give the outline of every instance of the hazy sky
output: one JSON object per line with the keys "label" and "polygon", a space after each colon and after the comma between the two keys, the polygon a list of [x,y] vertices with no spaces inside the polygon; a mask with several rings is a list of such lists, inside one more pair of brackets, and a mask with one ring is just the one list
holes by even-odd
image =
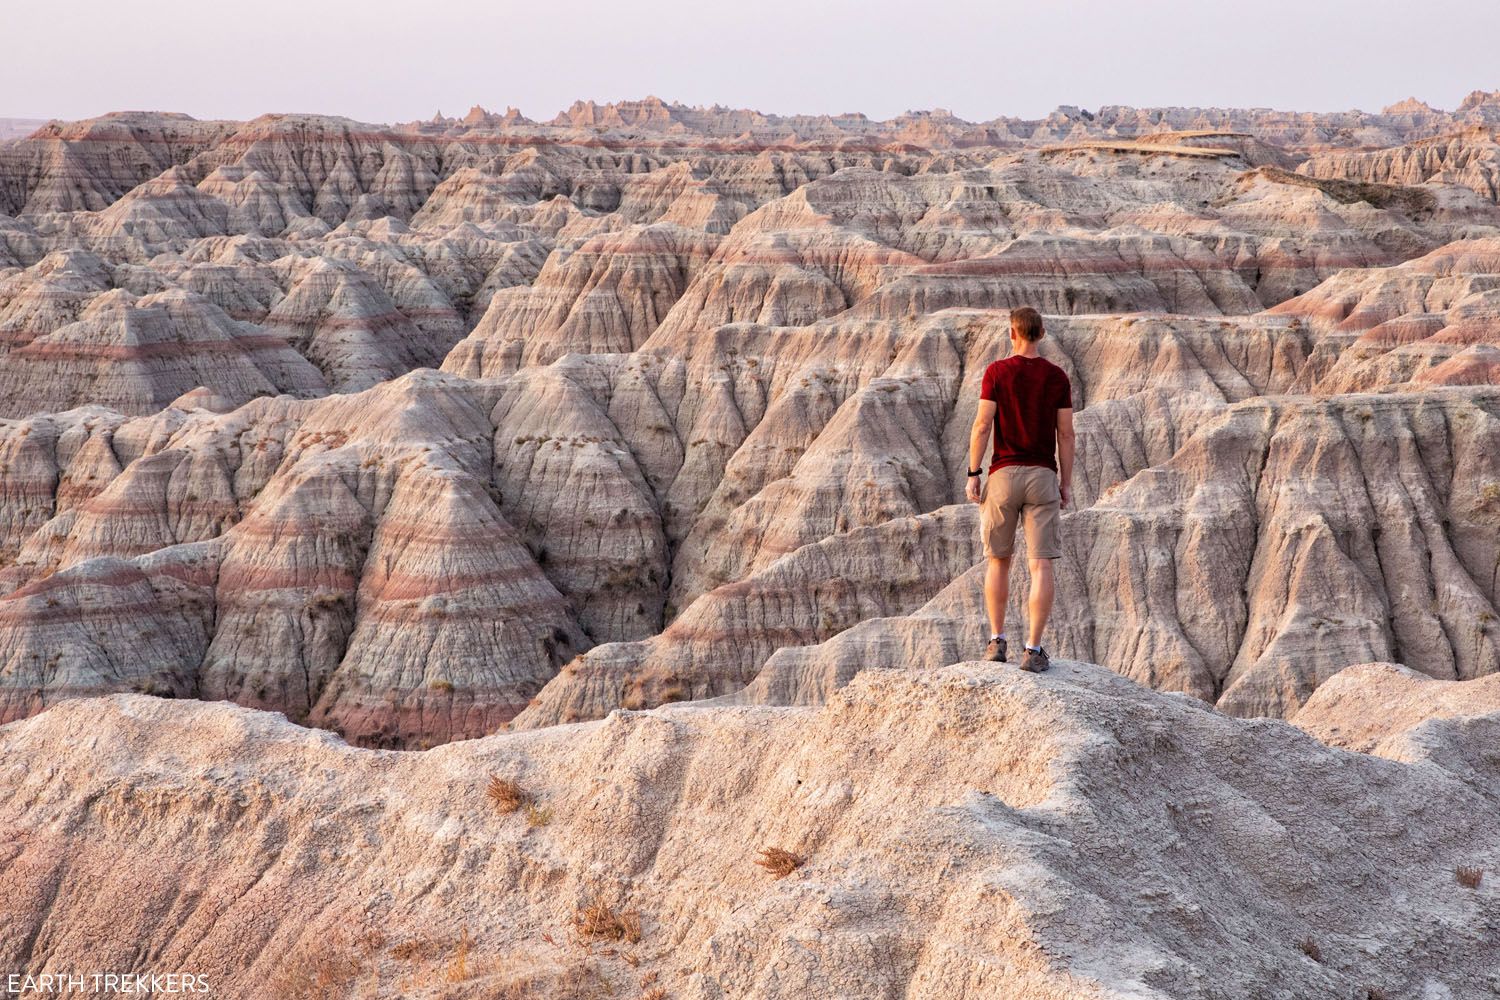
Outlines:
{"label": "hazy sky", "polygon": [[0,49],[0,116],[81,118],[112,110],[175,110],[201,117],[246,118],[269,111],[322,111],[370,121],[396,121],[514,105],[533,118],[548,118],[578,97],[605,101],[654,95],[691,104],[718,103],[780,113],[860,111],[882,118],[913,108],[947,107],[971,121],[1003,115],[1040,116],[1060,104],[1263,106],[1299,110],[1374,110],[1410,95],[1451,110],[1470,89],[1500,89],[1500,4],[1493,0],[975,0],[762,0],[716,3],[711,0],[399,0],[4,0]]}

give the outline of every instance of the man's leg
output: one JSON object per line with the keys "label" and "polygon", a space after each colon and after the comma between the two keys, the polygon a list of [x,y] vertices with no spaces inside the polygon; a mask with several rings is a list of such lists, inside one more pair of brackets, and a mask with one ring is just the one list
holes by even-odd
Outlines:
{"label": "man's leg", "polygon": [[1028,648],[1037,649],[1041,647],[1042,636],[1051,612],[1054,597],[1053,560],[1049,558],[1028,558],[1028,567],[1031,579],[1028,606]]}
{"label": "man's leg", "polygon": [[1005,635],[1005,620],[1008,597],[1008,586],[1018,509],[1011,496],[1012,478],[1002,470],[999,474],[992,474],[986,483],[981,514],[981,525],[983,548],[987,561],[984,589],[986,610],[991,628],[991,640],[986,647],[985,659],[994,662],[1008,661],[1008,646]]}
{"label": "man's leg", "polygon": [[992,636],[1003,636],[1005,632],[1005,616],[1008,597],[1008,580],[1011,562],[1011,557],[992,557],[988,561],[985,583],[985,600]]}

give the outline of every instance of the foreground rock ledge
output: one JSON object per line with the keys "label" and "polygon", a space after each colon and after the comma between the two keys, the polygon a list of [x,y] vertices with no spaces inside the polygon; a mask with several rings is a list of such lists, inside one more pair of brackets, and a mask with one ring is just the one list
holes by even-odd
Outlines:
{"label": "foreground rock ledge", "polygon": [[[0,730],[0,970],[129,969],[204,973],[219,997],[635,997],[660,986],[671,997],[1363,997],[1372,986],[1394,997],[1481,997],[1500,989],[1496,878],[1471,891],[1455,882],[1456,866],[1497,867],[1500,713],[1408,720],[1411,729],[1386,734],[1377,757],[1329,747],[1286,722],[1233,720],[1184,697],[1153,693],[1097,666],[1061,662],[1046,676],[975,663],[928,671],[867,670],[820,708],[691,707],[615,713],[600,722],[495,736],[418,753],[360,750],[266,712],[132,696],[70,701]],[[581,943],[571,926],[575,908],[592,900],[640,916],[640,941]],[[491,774],[516,780],[538,808],[503,815],[484,795]],[[752,862],[770,845],[804,855],[805,865],[780,881]]]}

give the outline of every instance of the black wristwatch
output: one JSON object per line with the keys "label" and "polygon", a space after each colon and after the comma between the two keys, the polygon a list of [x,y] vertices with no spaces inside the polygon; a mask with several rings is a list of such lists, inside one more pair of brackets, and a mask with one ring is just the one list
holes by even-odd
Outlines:
{"label": "black wristwatch", "polygon": [[978,469],[969,470],[968,475],[970,478],[977,477],[981,475],[982,470]]}

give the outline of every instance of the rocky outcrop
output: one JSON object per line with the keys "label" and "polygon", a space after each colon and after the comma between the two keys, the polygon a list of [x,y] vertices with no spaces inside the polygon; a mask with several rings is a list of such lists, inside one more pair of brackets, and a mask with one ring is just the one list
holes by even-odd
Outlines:
{"label": "rocky outcrop", "polygon": [[[8,506],[19,535],[52,507],[52,518],[29,532],[6,573],[7,596],[0,598],[0,633],[5,636],[0,715],[13,719],[65,697],[120,688],[236,700],[338,730],[361,743],[413,745],[487,733],[515,714],[585,642],[569,608],[500,512],[490,492],[490,392],[427,374],[392,382],[368,393],[313,402],[268,398],[227,414],[176,411],[136,423],[83,414],[69,427],[38,419],[12,436],[11,452],[31,469],[31,489]],[[47,437],[67,443],[72,458],[49,469]]]}
{"label": "rocky outcrop", "polygon": [[1318,337],[1320,354],[1336,361],[1313,383],[1320,391],[1335,392],[1411,383],[1420,386],[1496,384],[1495,359],[1500,347],[1500,284],[1500,239],[1458,240],[1418,259],[1391,268],[1343,273],[1307,294],[1281,304],[1272,312],[1305,318]]}
{"label": "rocky outcrop", "polygon": [[599,235],[568,252],[554,253],[531,285],[497,291],[472,334],[446,358],[444,369],[475,377],[493,377],[551,361],[568,353],[628,353],[639,347],[659,325],[716,247],[714,238],[668,224]]}
{"label": "rocky outcrop", "polygon": [[1372,663],[1348,667],[1324,683],[1294,717],[1295,724],[1329,745],[1401,760],[1410,759],[1413,741],[1421,741],[1416,731],[1422,726],[1434,730],[1471,716],[1486,715],[1500,710],[1500,676],[1492,675],[1471,681],[1442,681],[1398,664]]}
{"label": "rocky outcrop", "polygon": [[[1064,557],[1055,564],[1059,591],[1048,645],[1065,656],[1117,657],[1116,668],[1145,685],[1194,695],[1231,714],[1293,716],[1320,684],[1348,664],[1431,655],[1421,668],[1438,679],[1466,679],[1493,674],[1500,659],[1493,567],[1500,563],[1496,452],[1495,400],[1450,394],[1441,397],[1349,396],[1316,403],[1248,401],[1206,418],[1170,458],[1102,489],[1094,504],[1064,517]],[[819,703],[861,669],[893,665],[936,667],[979,649],[984,621],[977,566],[909,617],[867,621],[815,647],[778,650],[740,699],[752,702]],[[1014,584],[1009,618],[1011,635],[1023,634],[1025,584]]]}
{"label": "rocky outcrop", "polygon": [[[1497,965],[1488,879],[1475,891],[1455,883],[1457,867],[1494,868],[1487,832],[1497,824],[1494,711],[1475,705],[1377,757],[1331,749],[1285,722],[1233,720],[1186,699],[1149,692],[1104,669],[1060,661],[1044,676],[991,665],[867,672],[821,708],[695,708],[619,713],[602,722],[455,744],[421,755],[356,751],[264,712],[135,696],[72,702],[0,731],[0,818],[10,835],[0,861],[8,895],[0,921],[0,962],[21,973],[94,968],[201,973],[218,995],[452,996],[459,992],[583,997],[663,988],[675,997],[1064,996],[1201,998],[1253,994],[1272,981],[1290,995],[1485,996]],[[577,931],[574,911],[595,904],[628,919],[618,941]],[[533,812],[500,813],[484,794],[491,775],[515,781]],[[801,864],[779,881],[753,862],[772,846],[795,853]]]}
{"label": "rocky outcrop", "polygon": [[38,336],[4,354],[0,378],[0,416],[21,416],[39,412],[67,410],[84,403],[103,405],[132,415],[157,412],[179,396],[199,386],[212,385],[220,397],[234,405],[262,395],[286,393],[306,397],[328,391],[323,376],[281,337],[246,327],[191,291],[172,290],[138,298],[117,288],[94,298],[74,322]]}
{"label": "rocky outcrop", "polygon": [[1316,155],[1297,168],[1300,173],[1313,177],[1383,184],[1413,185],[1433,183],[1462,186],[1491,201],[1500,201],[1500,144],[1493,129],[1477,128],[1448,135],[1425,139],[1409,145],[1371,151],[1341,150]]}
{"label": "rocky outcrop", "polygon": [[[869,620],[914,614],[978,558],[959,467],[983,367],[1004,353],[1007,310],[1028,303],[1049,314],[1044,353],[1072,376],[1081,434],[1074,535],[1114,541],[1069,553],[1056,648],[1243,712],[1291,713],[1339,667],[1438,643],[1422,663],[1445,677],[1493,671],[1493,645],[1463,630],[1461,616],[1496,602],[1486,566],[1484,493],[1492,404],[1484,389],[1500,369],[1489,290],[1500,206],[1443,171],[1325,177],[1325,159],[1452,132],[1456,116],[1408,103],[1375,115],[1065,107],[1041,120],[965,123],[951,114],[784,116],[649,101],[578,106],[549,124],[484,111],[386,127],[315,115],[269,115],[243,124],[135,114],[52,127],[1,149],[0,290],[0,527],[0,591],[13,665],[0,678],[10,715],[78,694],[143,687],[281,709],[365,743],[411,746],[489,731],[536,698],[522,725],[599,716],[618,706],[733,694],[803,648],[832,650]],[[1340,575],[1273,573],[1324,525],[1358,568],[1359,600],[1338,607],[1317,589]],[[1426,543],[1375,541],[1375,527],[1394,512],[1419,520]],[[137,608],[151,642],[121,626],[102,594]],[[1358,622],[1338,640],[1307,631],[1317,617]],[[1429,582],[1389,569],[1444,558]],[[1407,611],[1406,592],[1431,596],[1432,614]],[[125,651],[142,642],[152,662],[127,667]],[[1478,97],[1458,114],[1483,117],[1491,103]],[[967,649],[957,630],[933,649]],[[1370,511],[1340,506],[1364,491]]]}

